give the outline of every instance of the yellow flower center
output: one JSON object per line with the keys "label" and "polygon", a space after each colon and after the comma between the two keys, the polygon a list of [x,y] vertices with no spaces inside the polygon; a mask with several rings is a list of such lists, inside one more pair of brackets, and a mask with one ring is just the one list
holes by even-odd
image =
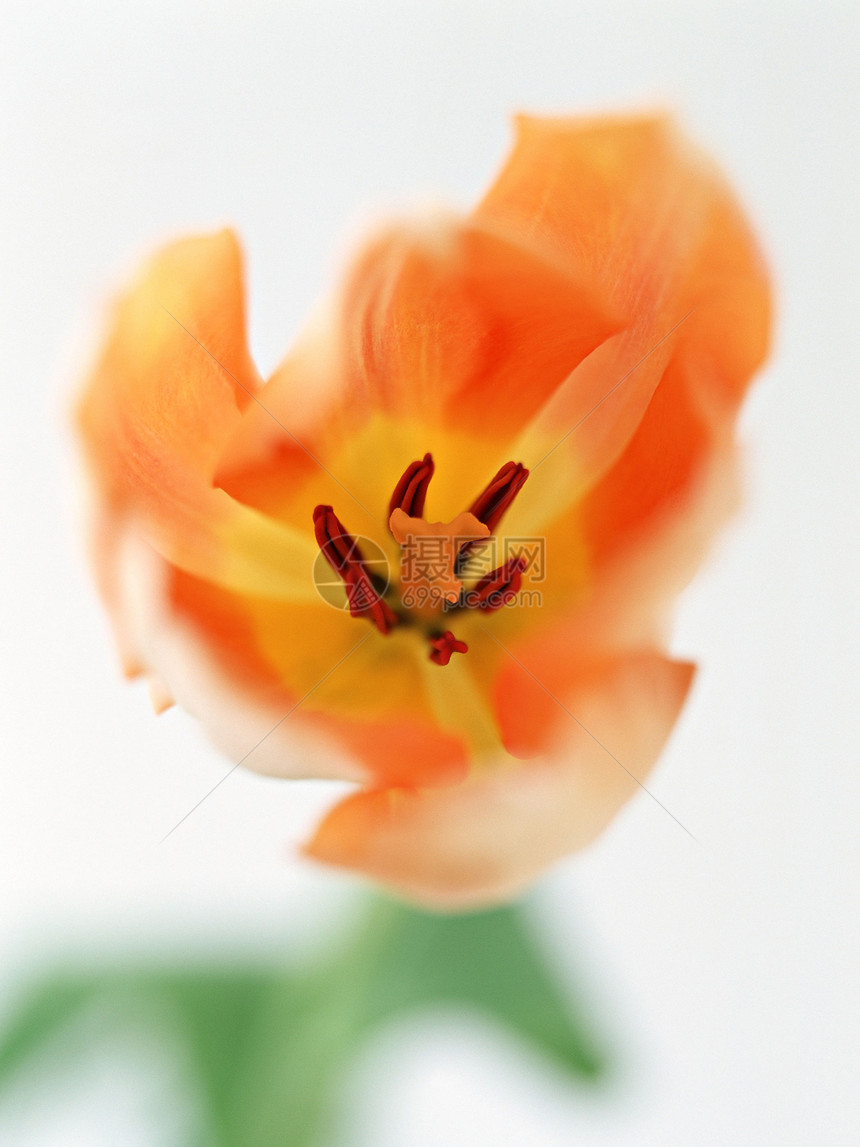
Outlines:
{"label": "yellow flower center", "polygon": [[441,611],[474,608],[490,612],[511,601],[519,591],[524,563],[518,556],[481,577],[467,596],[461,577],[476,545],[488,539],[529,475],[521,464],[510,462],[504,465],[470,508],[446,523],[425,521],[421,515],[434,466],[430,453],[409,465],[396,486],[389,503],[389,530],[401,548],[400,593],[399,600],[385,587],[380,587],[367,565],[358,543],[345,529],[329,505],[318,505],[313,513],[316,538],[325,559],[345,584],[350,613],[355,617],[367,617],[383,635],[402,625],[421,625],[431,645],[430,659],[440,665],[447,665],[453,652],[466,653],[469,647],[441,625]]}

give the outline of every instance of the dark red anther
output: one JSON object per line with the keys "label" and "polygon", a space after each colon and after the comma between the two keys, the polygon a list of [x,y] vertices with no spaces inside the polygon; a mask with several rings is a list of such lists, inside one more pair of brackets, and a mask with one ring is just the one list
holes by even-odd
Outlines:
{"label": "dark red anther", "polygon": [[470,507],[470,512],[493,532],[504,514],[509,507],[529,476],[529,471],[522,464],[511,461],[502,466],[493,479]]}
{"label": "dark red anther", "polygon": [[361,551],[356,542],[347,532],[333,511],[333,507],[326,505],[319,505],[314,509],[313,517],[316,540],[324,556],[334,571],[342,576],[353,564],[363,568]]}
{"label": "dark red anther", "polygon": [[315,536],[323,555],[331,567],[344,580],[350,614],[354,617],[366,617],[374,623],[381,633],[386,634],[398,623],[398,617],[377,592],[366,569],[360,548],[354,538],[348,534],[330,506],[318,504],[313,513]]}
{"label": "dark red anther", "polygon": [[351,616],[355,618],[366,617],[373,622],[381,633],[386,635],[395,627],[399,619],[389,605],[382,599],[373,586],[365,570],[357,566],[351,566],[346,573],[345,580],[347,599]]}
{"label": "dark red anther", "polygon": [[443,634],[430,639],[430,643],[433,648],[430,654],[430,660],[443,667],[448,664],[453,653],[468,653],[468,645],[454,637],[453,633],[449,630]]}
{"label": "dark red anther", "polygon": [[528,564],[523,556],[514,556],[502,566],[482,577],[466,595],[465,604],[490,612],[494,611],[511,602],[519,592],[522,584],[522,574]]}
{"label": "dark red anther", "polygon": [[395,509],[400,509],[410,517],[422,517],[428,487],[435,468],[431,454],[427,452],[422,460],[412,462],[405,471],[399,481],[390,500],[388,512],[389,519]]}

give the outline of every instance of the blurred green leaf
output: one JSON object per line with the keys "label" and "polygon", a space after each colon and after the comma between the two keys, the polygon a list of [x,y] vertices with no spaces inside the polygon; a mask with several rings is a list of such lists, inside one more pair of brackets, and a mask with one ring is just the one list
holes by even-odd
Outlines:
{"label": "blurred green leaf", "polygon": [[176,1043],[192,1071],[199,1109],[207,1114],[208,1125],[199,1129],[198,1147],[317,1147],[327,1141],[345,1073],[370,1037],[391,1020],[403,1014],[452,1005],[478,1011],[529,1043],[565,1072],[583,1081],[597,1078],[604,1065],[593,1036],[543,956],[524,911],[516,906],[457,916],[433,915],[380,899],[332,954],[322,954],[306,966],[227,968],[197,967],[124,969],[93,974],[59,973],[34,986],[0,1037],[0,1096],[17,1069],[36,1063],[53,1039],[77,1020],[97,1008],[115,1030],[128,1030],[152,1016],[164,1040]]}
{"label": "blurred green leaf", "polygon": [[375,974],[372,978],[372,1019],[376,1023],[399,1011],[418,1006],[450,1002],[477,1008],[532,1043],[565,1070],[580,1076],[597,1077],[603,1063],[582,1016],[548,964],[522,909],[515,907],[462,916],[433,916],[400,906],[391,915],[388,938],[375,963]]}

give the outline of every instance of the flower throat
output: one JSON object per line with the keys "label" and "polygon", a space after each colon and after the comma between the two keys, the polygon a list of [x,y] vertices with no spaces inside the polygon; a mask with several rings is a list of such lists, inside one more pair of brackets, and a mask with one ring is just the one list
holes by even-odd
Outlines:
{"label": "flower throat", "polygon": [[315,535],[323,556],[344,583],[350,615],[368,619],[385,636],[402,624],[423,627],[430,646],[429,659],[441,666],[447,665],[453,653],[466,653],[469,647],[441,625],[441,612],[475,608],[488,613],[507,605],[519,592],[526,559],[516,555],[480,578],[467,593],[461,578],[468,576],[469,558],[491,536],[530,474],[521,463],[507,462],[467,510],[446,523],[429,523],[422,517],[428,488],[436,467],[429,452],[406,468],[395,488],[388,506],[388,528],[401,549],[399,592],[394,590],[368,566],[357,541],[347,532],[330,505],[317,505],[313,513]]}

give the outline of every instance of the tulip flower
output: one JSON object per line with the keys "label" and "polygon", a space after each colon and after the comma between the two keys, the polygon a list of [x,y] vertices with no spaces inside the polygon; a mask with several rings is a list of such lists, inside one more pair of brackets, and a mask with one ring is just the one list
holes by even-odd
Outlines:
{"label": "tulip flower", "polygon": [[646,782],[687,696],[694,668],[664,651],[671,606],[736,501],[734,423],[746,387],[767,353],[770,319],[768,278],[750,229],[720,173],[663,116],[584,120],[519,117],[512,153],[473,211],[397,222],[374,236],[280,366],[263,382],[248,353],[241,254],[231,231],[178,241],[158,252],[115,304],[102,350],[85,385],[78,419],[92,492],[92,554],[128,675],[147,676],[158,710],[176,701],[198,717],[234,762],[275,776],[347,779],[356,787],[326,814],[305,851],[318,860],[364,874],[420,902],[447,908],[477,906],[514,897],[553,862],[591,842],[633,794],[649,800]]}

